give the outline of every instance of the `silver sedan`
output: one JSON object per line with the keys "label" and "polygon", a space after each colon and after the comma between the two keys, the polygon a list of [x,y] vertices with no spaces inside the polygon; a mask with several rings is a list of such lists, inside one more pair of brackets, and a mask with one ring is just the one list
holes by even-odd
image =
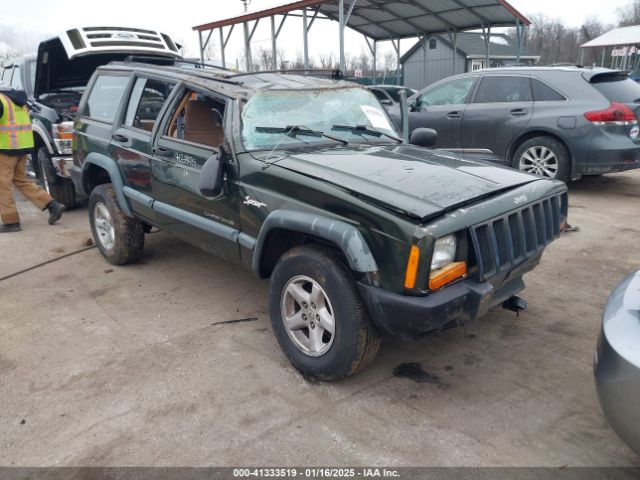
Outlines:
{"label": "silver sedan", "polygon": [[609,423],[622,440],[632,449],[640,455],[640,380],[640,269],[629,276],[615,288],[608,300],[604,310],[602,327],[595,356],[594,371],[596,386],[601,407]]}

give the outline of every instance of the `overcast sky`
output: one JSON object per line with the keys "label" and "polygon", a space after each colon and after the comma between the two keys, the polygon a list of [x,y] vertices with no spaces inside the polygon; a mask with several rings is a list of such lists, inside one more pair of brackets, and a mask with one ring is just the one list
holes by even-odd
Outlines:
{"label": "overcast sky", "polygon": [[[0,18],[0,43],[4,42],[19,51],[35,51],[40,40],[52,36],[73,26],[93,26],[116,25],[145,27],[161,30],[186,45],[189,55],[194,56],[198,54],[197,34],[191,30],[191,26],[243,14],[242,0],[171,0],[110,0],[101,3],[82,0],[3,0],[2,11]],[[511,4],[526,16],[541,13],[553,18],[561,18],[567,25],[578,26],[587,18],[594,16],[606,23],[615,23],[617,8],[630,4],[630,0],[510,0]],[[338,23],[326,20],[316,22],[311,30],[309,44],[310,54],[338,52]],[[279,41],[279,48],[284,48],[288,58],[293,57],[302,50],[301,20],[297,18],[289,18],[286,22]],[[227,60],[233,61],[242,54],[242,29],[236,28],[228,45]],[[254,46],[270,49],[270,29],[268,20],[263,20],[258,27],[254,39]],[[349,31],[346,36],[347,53],[358,54],[366,47],[361,35]],[[256,11],[291,2],[289,0],[251,0],[250,11]],[[401,49],[405,52],[414,42],[407,39]],[[381,54],[391,46],[380,44]],[[216,32],[215,39],[217,48],[219,44]]]}

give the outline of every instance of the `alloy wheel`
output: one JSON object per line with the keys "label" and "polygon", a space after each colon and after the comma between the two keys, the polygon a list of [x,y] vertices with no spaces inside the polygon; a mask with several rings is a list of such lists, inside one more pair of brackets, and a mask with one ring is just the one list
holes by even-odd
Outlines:
{"label": "alloy wheel", "polygon": [[103,248],[107,250],[111,250],[114,248],[115,240],[115,231],[111,215],[106,206],[102,202],[97,202],[94,207],[93,214],[94,224],[98,239]]}
{"label": "alloy wheel", "polygon": [[335,335],[335,321],[334,312],[329,299],[323,288],[314,280],[306,276],[297,276],[290,279],[283,289],[281,300],[281,311],[282,321],[289,337],[297,348],[308,356],[317,357],[324,355],[331,348]]}
{"label": "alloy wheel", "polygon": [[558,158],[552,150],[544,146],[532,146],[523,153],[519,161],[519,170],[536,175],[549,178],[556,178],[559,166]]}

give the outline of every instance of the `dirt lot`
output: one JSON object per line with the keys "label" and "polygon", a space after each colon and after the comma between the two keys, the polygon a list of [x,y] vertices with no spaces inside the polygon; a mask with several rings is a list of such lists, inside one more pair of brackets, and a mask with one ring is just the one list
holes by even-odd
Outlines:
{"label": "dirt lot", "polygon": [[[0,465],[352,465],[438,465],[442,466],[515,465],[640,465],[640,459],[621,443],[605,422],[597,402],[592,375],[592,360],[603,306],[609,292],[626,274],[640,266],[640,172],[584,179],[571,187],[570,222],[581,230],[567,234],[548,249],[539,268],[526,276],[529,309],[518,317],[500,309],[461,328],[434,334],[414,343],[386,340],[376,361],[364,372],[339,384],[315,384],[305,381],[287,362],[273,338],[266,312],[266,282],[161,233],[149,235],[143,261],[127,268],[107,264],[94,248],[0,281]],[[0,237],[0,277],[80,249],[89,232],[85,208],[68,213],[58,226],[47,227],[45,216],[22,201],[24,232]],[[419,362],[429,375],[424,383],[392,375],[395,367],[405,362]],[[249,319],[243,322],[215,324],[233,319]]]}

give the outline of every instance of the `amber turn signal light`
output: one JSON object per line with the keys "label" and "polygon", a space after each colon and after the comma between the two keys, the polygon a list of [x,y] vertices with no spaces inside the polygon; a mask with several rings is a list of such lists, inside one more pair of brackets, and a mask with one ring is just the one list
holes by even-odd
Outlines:
{"label": "amber turn signal light", "polygon": [[465,262],[454,262],[438,270],[431,272],[429,279],[429,290],[436,290],[449,283],[465,275],[467,271],[467,266]]}
{"label": "amber turn signal light", "polygon": [[415,288],[416,281],[418,268],[419,264],[420,251],[418,247],[412,244],[406,270],[404,285],[404,288],[409,289]]}

